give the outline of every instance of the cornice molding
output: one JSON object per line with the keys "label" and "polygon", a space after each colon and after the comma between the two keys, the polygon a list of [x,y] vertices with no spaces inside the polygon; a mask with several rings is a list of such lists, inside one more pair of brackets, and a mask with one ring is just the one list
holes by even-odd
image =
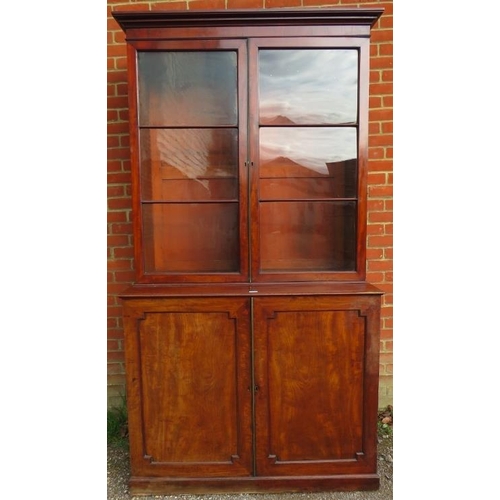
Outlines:
{"label": "cornice molding", "polygon": [[221,10],[211,11],[207,10],[195,11],[113,11],[112,15],[124,31],[140,28],[176,27],[268,26],[272,25],[281,26],[306,25],[364,25],[372,27],[383,13],[384,9],[360,8],[355,9],[349,8],[302,8],[298,9],[261,9]]}

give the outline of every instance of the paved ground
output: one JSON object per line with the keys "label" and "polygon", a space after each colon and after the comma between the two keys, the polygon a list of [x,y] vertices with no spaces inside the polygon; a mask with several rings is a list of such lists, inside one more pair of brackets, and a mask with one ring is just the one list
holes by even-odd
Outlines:
{"label": "paved ground", "polygon": [[129,496],[128,491],[128,479],[130,474],[128,458],[128,452],[121,447],[108,446],[108,500],[150,500],[155,499],[176,500],[267,500],[391,500],[393,496],[393,443],[392,436],[379,440],[378,453],[378,471],[381,478],[381,485],[378,491],[353,492],[309,493],[267,494],[224,494],[168,496]]}

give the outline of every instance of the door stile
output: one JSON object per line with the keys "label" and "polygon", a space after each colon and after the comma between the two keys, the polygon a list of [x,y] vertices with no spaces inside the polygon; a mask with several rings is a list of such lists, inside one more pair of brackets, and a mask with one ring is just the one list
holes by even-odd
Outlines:
{"label": "door stile", "polygon": [[238,104],[238,139],[239,155],[238,159],[239,165],[238,169],[240,182],[239,191],[240,249],[240,274],[245,279],[249,279],[250,272],[249,243],[249,229],[250,225],[249,214],[249,185],[247,161],[248,157],[248,140],[247,136],[248,122],[248,90],[249,84],[247,66],[248,61],[247,44],[243,41],[239,41],[237,50],[238,58],[237,68]]}
{"label": "door stile", "polygon": [[250,276],[251,281],[256,281],[259,275],[260,263],[259,251],[260,243],[259,218],[259,184],[258,180],[259,172],[259,115],[258,98],[258,40],[254,39],[248,39],[248,78],[253,84],[248,86],[248,132],[249,154],[249,185],[250,199],[249,204],[250,226],[250,240],[249,244],[251,273]]}
{"label": "door stile", "polygon": [[370,75],[369,71],[370,57],[369,39],[359,39],[359,65],[358,72],[359,76],[358,95],[358,177],[357,196],[358,200],[357,227],[357,270],[362,280],[366,280],[366,248],[367,228],[367,211],[368,175],[368,140],[369,132],[368,128],[369,118],[369,85]]}

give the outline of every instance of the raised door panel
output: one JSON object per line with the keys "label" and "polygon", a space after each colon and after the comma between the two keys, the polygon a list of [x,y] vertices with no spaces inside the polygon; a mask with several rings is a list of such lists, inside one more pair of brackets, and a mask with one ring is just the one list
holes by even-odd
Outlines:
{"label": "raised door panel", "polygon": [[377,314],[376,309],[369,298],[323,297],[305,297],[301,298],[256,298],[254,306],[255,314],[255,378],[258,389],[256,396],[256,425],[257,475],[287,476],[294,475],[327,475],[376,472],[376,451],[372,440],[375,430],[376,402],[367,397],[369,392],[378,390],[374,372],[374,344],[378,343]]}
{"label": "raised door panel", "polygon": [[132,476],[193,477],[242,476],[251,474],[251,451],[250,338],[248,299],[153,299],[149,301],[132,301],[126,305],[126,332],[129,396],[132,412],[130,416],[132,443]]}

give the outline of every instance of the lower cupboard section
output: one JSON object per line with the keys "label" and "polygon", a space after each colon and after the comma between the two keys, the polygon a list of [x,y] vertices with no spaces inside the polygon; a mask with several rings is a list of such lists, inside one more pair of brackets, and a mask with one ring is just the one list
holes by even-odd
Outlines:
{"label": "lower cupboard section", "polygon": [[355,294],[351,295],[232,297],[127,297],[124,302],[126,362],[131,468],[130,491],[134,494],[201,493],[206,492],[312,491],[378,488],[376,449],[380,296],[376,294]]}

